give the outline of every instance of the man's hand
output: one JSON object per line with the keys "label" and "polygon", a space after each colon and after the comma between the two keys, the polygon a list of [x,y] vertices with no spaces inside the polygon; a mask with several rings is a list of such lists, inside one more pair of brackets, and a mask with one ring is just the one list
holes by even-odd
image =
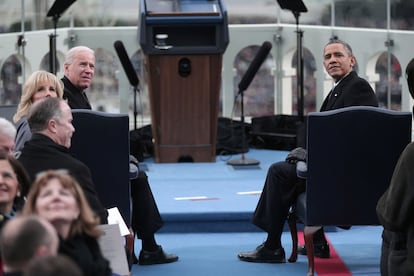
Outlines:
{"label": "man's hand", "polygon": [[287,156],[285,160],[286,162],[290,163],[295,164],[299,161],[303,161],[306,162],[307,155],[307,151],[304,149],[300,147],[293,149]]}

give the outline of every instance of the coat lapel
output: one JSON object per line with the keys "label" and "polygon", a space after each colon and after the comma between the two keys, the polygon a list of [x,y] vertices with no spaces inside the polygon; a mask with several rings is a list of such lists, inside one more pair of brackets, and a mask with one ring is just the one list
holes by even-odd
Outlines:
{"label": "coat lapel", "polygon": [[321,111],[325,111],[333,109],[334,105],[337,100],[341,95],[343,90],[343,88],[348,81],[353,78],[352,76],[357,73],[353,71],[351,71],[345,78],[340,81],[338,85],[334,88],[333,88],[324,101],[321,108]]}

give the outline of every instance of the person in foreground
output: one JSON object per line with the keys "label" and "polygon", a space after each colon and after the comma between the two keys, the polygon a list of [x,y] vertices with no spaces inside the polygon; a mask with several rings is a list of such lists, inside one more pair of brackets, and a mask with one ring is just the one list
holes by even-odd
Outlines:
{"label": "person in foreground", "polygon": [[41,217],[35,216],[19,216],[14,219],[6,223],[1,233],[0,240],[0,247],[3,263],[4,275],[16,276],[23,275],[23,272],[32,260],[46,256],[55,256],[57,253],[59,241],[56,231],[50,223]]}
{"label": "person in foreground", "polygon": [[[286,219],[291,205],[295,202],[296,198],[300,193],[305,191],[305,181],[298,178],[296,172],[296,161],[301,160],[306,161],[306,150],[302,148],[296,148],[289,153],[286,160],[272,164],[268,170],[263,190],[253,216],[253,223],[262,229],[267,232],[267,238],[265,242],[252,251],[239,253],[238,258],[243,261],[256,262],[282,263],[286,262],[284,249],[281,243],[281,237]],[[375,94],[368,82],[358,76],[353,67],[356,63],[356,59],[351,48],[346,42],[337,39],[329,41],[325,46],[323,53],[323,64],[327,72],[332,78],[334,82],[334,87],[323,101],[320,111],[326,111],[351,106],[378,106],[378,102]],[[329,247],[322,229],[314,234],[314,252],[316,257],[329,258],[330,254]],[[300,248],[299,253],[306,254],[305,248]]]}
{"label": "person in foreground", "polygon": [[60,239],[59,248],[58,252],[71,258],[80,268],[83,272],[83,276],[93,276],[98,275],[102,276],[113,275],[108,260],[103,257],[99,244],[97,239],[104,233],[97,227],[100,223],[98,218],[95,216],[86,199],[82,189],[75,179],[65,172],[61,171],[48,170],[39,174],[32,186],[23,209],[23,215],[37,215],[47,220],[53,225],[57,232]]}
{"label": "person in foreground", "polygon": [[83,163],[72,156],[69,151],[72,135],[75,130],[72,124],[72,113],[70,108],[63,99],[49,97],[33,104],[28,116],[28,120],[32,133],[32,137],[24,146],[18,159],[25,168],[29,175],[32,182],[34,181],[38,173],[50,169],[66,169],[75,177],[80,184],[84,192],[91,207],[99,218],[102,224],[106,224],[108,214],[106,209],[100,201],[95,188],[89,168]]}
{"label": "person in foreground", "polygon": [[[135,233],[142,242],[142,248],[138,259],[134,256],[134,263],[138,262],[141,265],[161,264],[174,262],[178,260],[178,256],[174,254],[169,254],[165,252],[161,246],[156,243],[155,234],[162,226],[163,222],[149,184],[147,175],[144,171],[140,170],[136,179],[131,180],[132,214],[132,228]],[[91,84],[94,78],[95,62],[95,55],[93,50],[84,46],[78,46],[69,50],[65,58],[64,67],[64,76],[62,80],[64,84],[64,98],[67,99],[69,106],[73,109],[91,109],[91,105],[86,95],[85,91]]]}
{"label": "person in foreground", "polygon": [[0,151],[0,219],[0,231],[6,222],[15,217],[17,212],[20,211],[23,206],[25,201],[25,197],[27,194],[31,183],[27,174],[23,166],[11,155],[1,150]]}
{"label": "person in foreground", "polygon": [[82,272],[78,266],[68,257],[64,255],[59,254],[54,256],[46,256],[33,259],[29,263],[24,271],[23,276],[79,276],[83,276]]}
{"label": "person in foreground", "polygon": [[15,148],[16,156],[18,156],[24,145],[31,138],[32,134],[27,120],[27,116],[30,108],[34,102],[47,97],[56,97],[63,98],[63,84],[56,76],[49,72],[40,70],[32,73],[23,86],[23,93],[18,106],[17,111],[13,118],[13,120],[17,127],[17,133],[15,139]]}
{"label": "person in foreground", "polygon": [[15,126],[9,121],[7,119],[0,117],[0,150],[2,150],[9,154],[13,154],[15,146],[15,142],[16,130]]}
{"label": "person in foreground", "polygon": [[[414,222],[413,218],[414,206],[414,173],[413,169],[414,161],[414,143],[410,143],[403,151],[396,165],[389,187],[380,198],[377,204],[376,211],[380,222],[383,226],[381,255],[380,266],[381,276],[405,275],[414,275]],[[406,68],[406,74],[409,91],[412,98],[414,99],[414,58],[408,64]]]}

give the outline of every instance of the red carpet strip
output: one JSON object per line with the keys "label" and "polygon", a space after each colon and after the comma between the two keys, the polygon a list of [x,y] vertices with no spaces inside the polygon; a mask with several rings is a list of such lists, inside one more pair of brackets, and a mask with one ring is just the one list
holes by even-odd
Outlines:
{"label": "red carpet strip", "polygon": [[[337,276],[351,276],[352,274],[347,267],[338,254],[328,238],[327,236],[326,238],[329,244],[330,250],[330,258],[325,259],[323,258],[315,258],[315,271],[318,276],[328,276],[332,275]],[[298,232],[298,243],[302,245],[304,244],[304,239],[303,232]]]}

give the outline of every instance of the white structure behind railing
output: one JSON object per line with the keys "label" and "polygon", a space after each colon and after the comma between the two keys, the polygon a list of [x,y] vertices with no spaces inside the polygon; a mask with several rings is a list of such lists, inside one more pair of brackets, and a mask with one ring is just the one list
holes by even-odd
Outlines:
{"label": "white structure behind railing", "polygon": [[[322,66],[322,49],[331,37],[335,36],[349,43],[352,47],[358,62],[358,71],[360,75],[368,80],[375,89],[375,84],[380,78],[376,71],[376,66],[378,58],[381,54],[388,51],[398,60],[402,73],[397,83],[402,89],[401,110],[410,111],[412,105],[405,79],[405,67],[414,55],[412,48],[414,41],[414,32],[406,31],[390,31],[375,29],[347,28],[339,28],[300,25],[303,32],[303,46],[310,52],[314,59],[314,75],[316,82],[316,110],[319,108],[332,83]],[[85,45],[97,50],[97,66],[94,84],[90,97],[94,108],[101,108],[109,112],[128,112],[132,115],[132,90],[114,49],[113,44],[116,40],[121,40],[130,56],[135,58],[137,67],[143,68],[143,60],[138,39],[138,27],[103,27],[101,28],[67,28],[57,29],[57,47],[58,69],[57,75],[61,77],[63,73],[63,58],[66,51],[70,48],[77,45]],[[236,58],[245,47],[252,46],[260,46],[265,41],[270,41],[273,46],[270,54],[271,58],[269,73],[273,79],[273,91],[268,92],[273,95],[274,105],[273,114],[291,114],[295,91],[292,92],[292,79],[296,74],[296,69],[292,67],[292,60],[296,51],[297,44],[296,25],[271,24],[267,25],[229,25],[230,41],[223,58],[222,79],[222,108],[220,116],[232,117],[235,95],[237,91],[236,72],[234,64]],[[20,76],[17,82],[21,85],[30,73],[35,70],[44,69],[48,70],[49,35],[53,30],[25,32],[23,45],[18,45],[18,39],[19,33],[0,34],[0,68],[1,72],[0,93],[4,93],[5,88],[3,71],[9,58],[14,55],[20,62],[23,67],[24,76]],[[145,123],[149,123],[148,94],[143,71],[139,69],[140,75],[141,98]]]}

